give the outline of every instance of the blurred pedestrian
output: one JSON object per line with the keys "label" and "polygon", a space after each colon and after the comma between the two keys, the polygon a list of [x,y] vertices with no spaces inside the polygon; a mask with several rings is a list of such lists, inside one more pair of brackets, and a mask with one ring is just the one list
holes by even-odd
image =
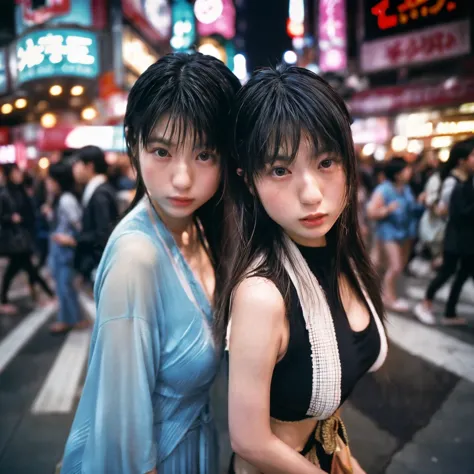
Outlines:
{"label": "blurred pedestrian", "polygon": [[[464,241],[470,234],[468,222],[462,223],[464,209],[469,209],[469,202],[464,201],[469,198],[469,183],[463,190],[458,192],[455,200],[451,204],[451,199],[455,188],[467,182],[472,172],[472,156],[474,148],[474,138],[470,138],[454,145],[451,150],[450,157],[441,173],[441,190],[438,199],[433,206],[434,215],[447,222],[446,232],[443,225],[443,262],[435,277],[428,286],[424,300],[415,307],[415,314],[420,321],[426,324],[436,324],[436,319],[432,311],[434,298],[437,292],[453,275],[457,275],[445,309],[445,317],[443,321],[446,324],[463,324],[466,322],[456,316],[456,306],[463,285],[469,274],[467,268],[470,262],[469,251],[465,245],[473,247],[473,242]],[[450,210],[455,212],[454,220],[450,220]],[[465,263],[460,267],[461,262]],[[462,267],[462,274],[459,273]]]}
{"label": "blurred pedestrian", "polygon": [[227,138],[230,126],[229,109],[240,82],[224,64],[215,58],[198,54],[171,54],[163,57],[142,74],[130,91],[125,118],[127,147],[132,162],[137,171],[137,192],[130,211],[121,221],[111,235],[98,270],[95,285],[97,317],[92,338],[88,371],[80,402],[65,450],[62,474],[79,472],[125,474],[139,473],[182,474],[194,473],[213,474],[218,472],[217,436],[209,406],[209,391],[218,370],[222,354],[212,335],[212,304],[215,285],[222,281],[214,273],[218,268],[222,239],[223,211],[221,173],[228,159]]}
{"label": "blurred pedestrian", "polygon": [[401,157],[393,157],[385,166],[384,171],[387,180],[376,187],[370,199],[367,209],[368,218],[375,220],[375,233],[387,258],[387,268],[383,279],[384,289],[384,304],[388,309],[399,312],[405,312],[409,310],[409,306],[407,302],[397,296],[397,283],[407,261],[416,228],[413,224],[414,211],[417,206],[415,199],[408,184],[411,178],[412,170],[409,164]]}
{"label": "blurred pedestrian", "polygon": [[73,166],[73,173],[77,183],[85,186],[82,197],[83,214],[80,233],[76,236],[77,242],[75,261],[75,267],[87,282],[92,282],[94,273],[99,263],[109,236],[118,219],[118,208],[114,189],[107,181],[107,171],[108,167],[104,152],[96,146],[85,146],[77,152]]}
{"label": "blurred pedestrian", "polygon": [[0,312],[9,313],[16,313],[16,307],[8,303],[8,293],[15,276],[22,270],[28,272],[29,282],[31,288],[36,282],[51,299],[55,296],[46,281],[42,278],[32,261],[34,246],[33,239],[35,228],[35,215],[32,202],[23,184],[23,174],[16,164],[6,164],[4,169],[6,180],[6,185],[2,190],[0,196],[1,241],[2,253],[8,256],[9,260],[3,279],[0,296]]}
{"label": "blurred pedestrian", "polygon": [[57,316],[57,321],[50,326],[50,332],[54,334],[61,334],[73,329],[83,329],[89,325],[89,321],[82,318],[76,289],[74,285],[74,257],[76,245],[76,237],[80,230],[82,210],[78,200],[74,193],[75,184],[71,167],[63,161],[50,166],[47,181],[48,192],[54,197],[53,209],[43,208],[44,213],[48,216],[51,223],[51,240],[48,264],[55,282],[59,303],[59,308]]}
{"label": "blurred pedestrian", "polygon": [[228,222],[226,242],[231,242],[232,262],[226,287],[219,305],[217,331],[222,340],[227,335],[229,354],[229,430],[234,454],[228,473],[290,472],[294,473],[351,472],[359,474],[364,472],[349,452],[347,436],[338,410],[364,373],[382,366],[388,346],[381,320],[384,312],[378,283],[362,241],[357,213],[357,164],[351,135],[349,114],[343,101],[324,80],[306,69],[295,67],[276,69],[265,68],[254,73],[238,95],[234,108],[235,138],[235,161],[229,169],[227,180],[234,206]]}

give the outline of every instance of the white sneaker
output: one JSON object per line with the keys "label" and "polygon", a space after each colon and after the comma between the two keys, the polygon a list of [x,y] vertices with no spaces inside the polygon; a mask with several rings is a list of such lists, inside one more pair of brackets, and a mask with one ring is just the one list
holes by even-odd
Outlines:
{"label": "white sneaker", "polygon": [[423,303],[419,303],[415,306],[414,311],[414,313],[418,320],[424,324],[429,325],[433,325],[437,323],[436,319],[431,310],[427,309]]}

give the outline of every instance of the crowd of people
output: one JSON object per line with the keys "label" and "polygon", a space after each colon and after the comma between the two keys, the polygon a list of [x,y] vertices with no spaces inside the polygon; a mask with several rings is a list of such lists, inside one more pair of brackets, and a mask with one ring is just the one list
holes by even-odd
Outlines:
{"label": "crowd of people", "polygon": [[[437,291],[454,275],[454,279],[441,323],[451,325],[466,324],[466,320],[457,316],[456,308],[463,286],[470,276],[474,278],[474,239],[474,203],[473,194],[474,164],[474,139],[470,138],[453,145],[448,159],[444,164],[436,159],[432,150],[425,153],[414,163],[409,163],[402,157],[395,156],[388,161],[370,168],[361,166],[361,191],[360,216],[363,226],[366,230],[367,244],[370,248],[372,261],[382,274],[385,309],[401,312],[413,311],[416,317],[425,324],[436,324],[438,320],[433,313],[433,301]],[[430,272],[433,278],[428,287],[423,301],[413,307],[400,294],[400,278],[403,272],[417,275],[417,266],[410,266],[415,257],[430,262]]]}
{"label": "crowd of people", "polygon": [[[50,165],[47,174],[43,179],[38,176],[34,179],[15,164],[6,164],[0,170],[3,183],[0,189],[0,255],[8,260],[1,285],[0,313],[15,314],[18,308],[9,301],[9,290],[14,279],[22,270],[27,273],[31,293],[37,304],[41,305],[57,298],[59,306],[57,321],[51,325],[50,331],[55,334],[86,327],[90,322],[83,318],[78,301],[78,291],[80,284],[87,290],[91,285],[109,235],[119,216],[117,191],[108,180],[108,165],[103,151],[95,146],[87,146],[77,151],[68,158]],[[38,285],[47,297],[37,295]],[[46,266],[45,277],[41,274]]]}

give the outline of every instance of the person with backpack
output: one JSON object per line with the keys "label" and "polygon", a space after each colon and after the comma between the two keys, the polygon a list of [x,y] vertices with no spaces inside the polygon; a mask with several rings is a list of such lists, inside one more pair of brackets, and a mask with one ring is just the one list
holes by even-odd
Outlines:
{"label": "person with backpack", "polygon": [[[433,300],[438,290],[454,275],[458,273],[462,255],[457,246],[458,240],[457,227],[458,217],[451,221],[450,211],[455,209],[454,203],[450,206],[451,198],[456,187],[467,181],[470,175],[472,155],[474,148],[474,137],[455,144],[451,150],[449,159],[440,174],[440,190],[436,199],[432,202],[427,193],[427,201],[428,209],[435,218],[431,231],[434,236],[434,242],[442,241],[443,257],[443,262],[436,276],[428,286],[424,300],[415,307],[414,312],[417,318],[425,324],[433,325],[437,322],[432,310]],[[465,323],[461,319],[457,318],[455,308],[460,292],[460,280],[456,279],[455,292],[451,294],[445,309],[445,317],[442,322],[446,324],[454,324]],[[420,226],[420,233],[424,235],[425,231]],[[436,194],[432,190],[431,195]],[[469,244],[473,246],[473,241]]]}

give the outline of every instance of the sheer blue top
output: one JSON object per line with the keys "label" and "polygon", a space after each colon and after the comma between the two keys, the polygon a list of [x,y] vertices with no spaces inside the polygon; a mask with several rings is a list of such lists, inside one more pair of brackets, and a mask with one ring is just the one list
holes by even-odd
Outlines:
{"label": "sheer blue top", "polygon": [[210,304],[168,230],[144,199],[116,228],[110,238],[99,266],[94,290],[97,314],[91,342],[88,370],[82,395],[65,449],[62,473],[95,473],[134,474],[145,473],[157,467],[159,473],[183,472],[204,474],[217,472],[217,450],[216,437],[208,407],[210,387],[216,375],[221,356],[215,345],[211,330],[212,317]]}

